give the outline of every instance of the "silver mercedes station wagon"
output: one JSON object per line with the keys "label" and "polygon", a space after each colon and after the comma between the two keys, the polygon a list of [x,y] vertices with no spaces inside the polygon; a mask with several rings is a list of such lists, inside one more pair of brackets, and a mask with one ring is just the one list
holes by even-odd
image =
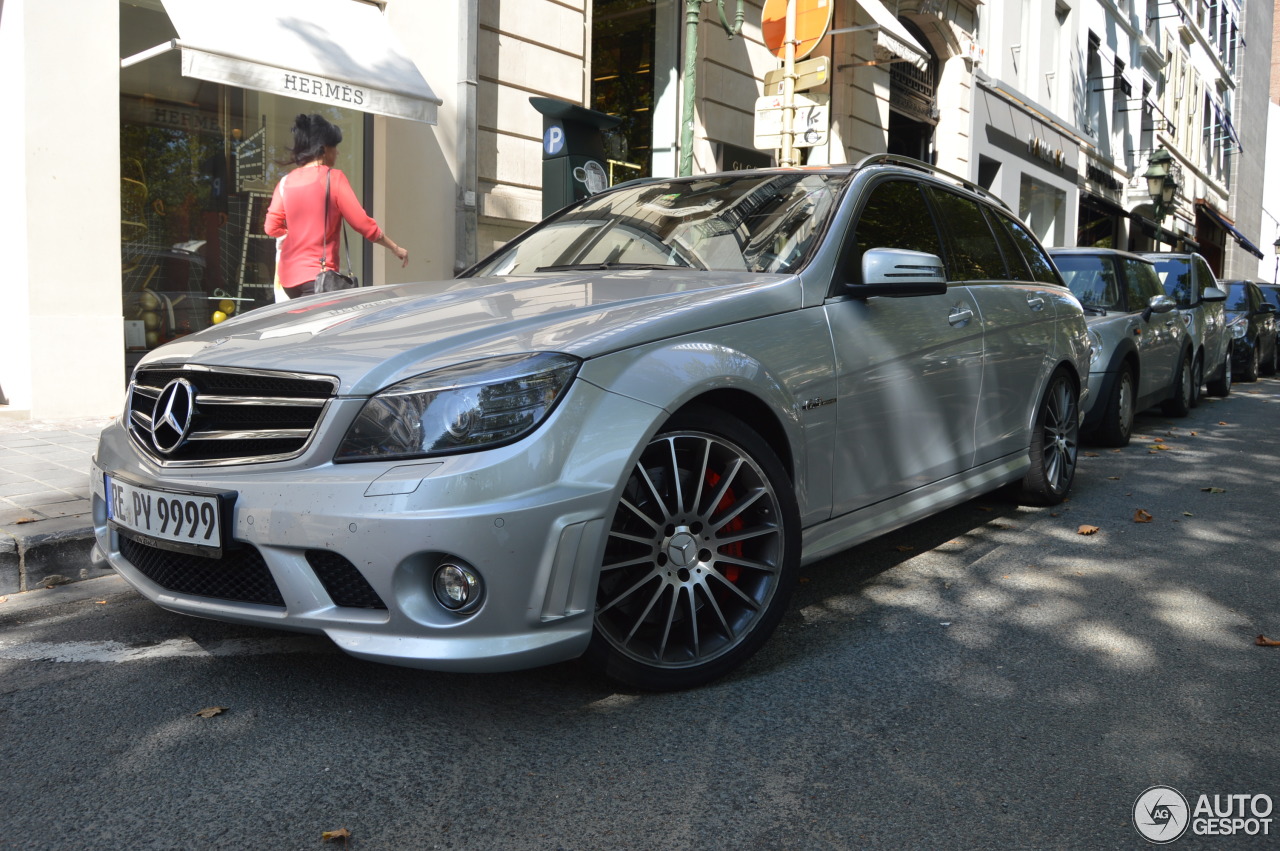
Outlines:
{"label": "silver mercedes station wagon", "polygon": [[322,633],[359,658],[441,670],[497,672],[581,657],[617,681],[639,689],[684,689],[722,676],[757,650],[782,618],[801,566],[995,488],[1010,484],[1034,504],[1059,503],[1071,488],[1091,349],[1081,308],[1034,237],[1001,203],[977,187],[912,161],[880,154],[854,166],[755,171],[625,183],[557,213],[452,281],[364,288],[261,308],[154,350],[134,369],[124,414],[103,432],[91,472],[97,543],[117,572],[165,609],[207,618]]}

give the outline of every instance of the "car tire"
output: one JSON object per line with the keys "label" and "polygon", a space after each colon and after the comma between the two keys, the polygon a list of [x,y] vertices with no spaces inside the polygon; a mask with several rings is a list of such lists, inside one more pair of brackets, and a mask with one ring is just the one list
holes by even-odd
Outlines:
{"label": "car tire", "polygon": [[1228,348],[1223,364],[1220,368],[1218,375],[1208,381],[1206,387],[1208,395],[1219,397],[1225,397],[1229,396],[1233,376],[1231,363],[1232,359],[1230,348]]}
{"label": "car tire", "polygon": [[1277,347],[1273,344],[1271,355],[1263,361],[1260,370],[1261,374],[1268,376],[1274,376],[1277,371]]}
{"label": "car tire", "polygon": [[1106,401],[1103,416],[1096,433],[1096,442],[1105,446],[1122,447],[1128,445],[1132,431],[1136,400],[1135,385],[1132,367],[1124,365],[1112,385],[1110,395]]}
{"label": "car tire", "polygon": [[1260,371],[1260,364],[1259,341],[1255,341],[1249,348],[1245,366],[1239,381],[1246,383],[1256,382],[1258,380]]}
{"label": "car tire", "polygon": [[1072,487],[1078,459],[1079,433],[1079,390],[1077,384],[1064,369],[1059,369],[1053,376],[1041,400],[1031,437],[1030,450],[1031,467],[1024,478],[1021,487],[1022,500],[1029,504],[1046,506],[1060,504]]}
{"label": "car tire", "polygon": [[1194,361],[1192,369],[1191,394],[1190,407],[1195,408],[1199,406],[1202,400],[1202,396],[1204,381],[1204,368],[1202,355],[1197,355]]}
{"label": "car tire", "polygon": [[1176,417],[1186,417],[1189,413],[1192,406],[1192,383],[1193,361],[1190,352],[1185,352],[1182,357],[1174,377],[1172,396],[1160,404],[1165,415]]}
{"label": "car tire", "polygon": [[627,477],[610,524],[597,591],[593,636],[584,659],[610,679],[640,690],[663,691],[697,687],[724,675],[755,653],[776,627],[787,607],[798,576],[800,549],[799,510],[792,483],[778,456],[757,433],[738,420],[711,409],[700,408],[678,416],[649,442]]}

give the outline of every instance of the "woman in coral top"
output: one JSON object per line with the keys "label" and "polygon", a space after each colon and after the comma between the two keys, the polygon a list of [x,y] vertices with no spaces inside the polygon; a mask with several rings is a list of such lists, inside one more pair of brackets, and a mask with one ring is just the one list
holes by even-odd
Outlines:
{"label": "woman in coral top", "polygon": [[[342,138],[341,130],[318,114],[299,114],[292,129],[295,144],[290,153],[297,167],[286,175],[276,187],[265,221],[265,233],[273,237],[282,237],[277,273],[279,281],[290,298],[313,294],[316,276],[324,269],[338,270],[339,229],[343,220],[367,239],[388,249],[407,267],[409,252],[392,241],[363,209],[344,173],[333,168]],[[326,177],[329,191],[328,218],[325,222]]]}

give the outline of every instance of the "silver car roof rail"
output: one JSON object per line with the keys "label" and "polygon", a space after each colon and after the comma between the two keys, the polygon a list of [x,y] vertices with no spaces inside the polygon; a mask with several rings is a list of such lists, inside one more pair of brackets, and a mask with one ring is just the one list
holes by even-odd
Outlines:
{"label": "silver car roof rail", "polygon": [[991,201],[1012,214],[1012,210],[1005,201],[987,189],[969,180],[922,161],[902,155],[886,153],[879,153],[866,156],[856,164],[855,171],[871,165],[897,165],[918,170],[953,181],[962,187]]}

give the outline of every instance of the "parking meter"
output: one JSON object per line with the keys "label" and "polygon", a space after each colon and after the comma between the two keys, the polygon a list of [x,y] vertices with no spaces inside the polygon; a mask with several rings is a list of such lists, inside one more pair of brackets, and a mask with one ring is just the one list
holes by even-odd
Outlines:
{"label": "parking meter", "polygon": [[609,186],[603,131],[617,126],[622,119],[564,101],[542,97],[530,97],[530,102],[543,116],[543,197],[542,212],[544,217],[576,201],[601,191]]}

